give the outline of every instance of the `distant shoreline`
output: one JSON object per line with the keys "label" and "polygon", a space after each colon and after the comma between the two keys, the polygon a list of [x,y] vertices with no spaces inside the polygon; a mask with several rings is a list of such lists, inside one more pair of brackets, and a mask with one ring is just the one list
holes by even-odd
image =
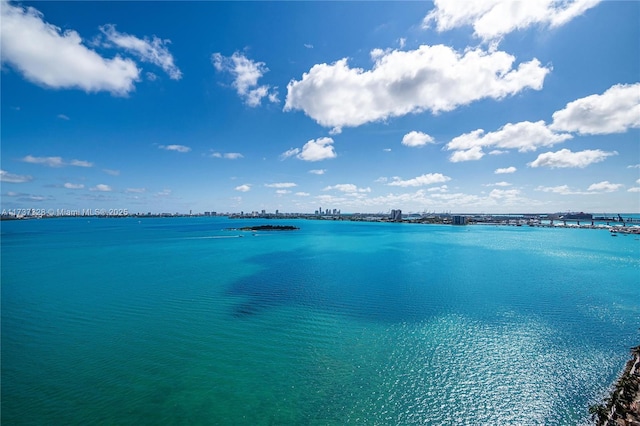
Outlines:
{"label": "distant shoreline", "polygon": [[[161,214],[92,215],[4,215],[0,216],[0,220],[5,221],[62,218],[99,219],[114,218],[150,219],[155,218],[215,218],[244,219],[255,220],[259,219],[270,220],[310,220],[333,221],[387,223],[420,224],[431,224],[461,226],[474,225],[558,228],[585,229],[597,229],[610,231],[612,235],[623,234],[631,234],[640,235],[640,218],[631,216],[640,216],[634,213],[625,213],[625,217],[619,215],[615,217],[594,216],[590,215],[586,217],[564,217],[557,214],[527,214],[459,215],[445,214],[411,215],[395,220],[384,214],[350,214],[328,215],[282,213],[278,214],[258,214],[254,215],[222,214],[211,215],[197,214],[174,214],[165,213]],[[280,225],[265,225],[264,230],[281,227]]]}

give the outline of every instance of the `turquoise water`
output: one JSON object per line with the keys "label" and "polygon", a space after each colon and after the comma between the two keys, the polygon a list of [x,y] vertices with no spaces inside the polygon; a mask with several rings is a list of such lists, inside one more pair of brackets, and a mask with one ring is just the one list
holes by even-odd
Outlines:
{"label": "turquoise water", "polygon": [[640,241],[633,235],[613,237],[603,230],[476,226],[452,226],[286,220],[268,223],[297,225],[299,232],[239,232],[224,228],[264,224],[265,220],[230,220],[225,218],[61,219],[2,222],[1,282],[2,286],[2,424],[136,424],[284,424],[305,425],[346,424],[584,424],[589,422],[588,406],[600,400],[621,371],[632,347],[640,342]]}

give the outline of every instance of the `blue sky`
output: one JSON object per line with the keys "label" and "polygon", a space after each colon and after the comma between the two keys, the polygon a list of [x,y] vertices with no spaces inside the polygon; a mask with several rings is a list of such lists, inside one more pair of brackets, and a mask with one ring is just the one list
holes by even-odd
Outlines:
{"label": "blue sky", "polygon": [[491,0],[474,2],[444,1],[424,2],[2,2],[1,189],[3,209],[126,209],[130,212],[228,212],[251,211],[312,212],[320,207],[350,212],[386,212],[390,210],[469,213],[586,211],[595,213],[640,212],[640,2],[591,0],[522,2]]}

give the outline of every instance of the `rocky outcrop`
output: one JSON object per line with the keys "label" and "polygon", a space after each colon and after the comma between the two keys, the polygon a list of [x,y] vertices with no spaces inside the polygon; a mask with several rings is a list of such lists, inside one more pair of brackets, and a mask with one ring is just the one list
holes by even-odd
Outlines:
{"label": "rocky outcrop", "polygon": [[640,345],[631,349],[632,357],[627,363],[623,373],[616,383],[609,397],[607,397],[603,403],[591,406],[589,410],[597,426],[640,426]]}

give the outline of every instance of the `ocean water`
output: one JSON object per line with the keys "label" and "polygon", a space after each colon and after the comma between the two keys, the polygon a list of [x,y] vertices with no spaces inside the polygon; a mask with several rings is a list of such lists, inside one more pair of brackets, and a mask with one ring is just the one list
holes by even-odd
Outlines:
{"label": "ocean water", "polygon": [[[640,343],[640,240],[631,234],[612,237],[604,230],[365,223],[298,220],[232,220],[225,218],[61,218],[1,223],[1,421],[7,425],[223,425],[412,425],[562,425],[589,424],[588,407],[605,396],[629,357],[629,348]],[[298,226],[301,230],[288,232],[244,232],[225,229],[266,223]]]}

